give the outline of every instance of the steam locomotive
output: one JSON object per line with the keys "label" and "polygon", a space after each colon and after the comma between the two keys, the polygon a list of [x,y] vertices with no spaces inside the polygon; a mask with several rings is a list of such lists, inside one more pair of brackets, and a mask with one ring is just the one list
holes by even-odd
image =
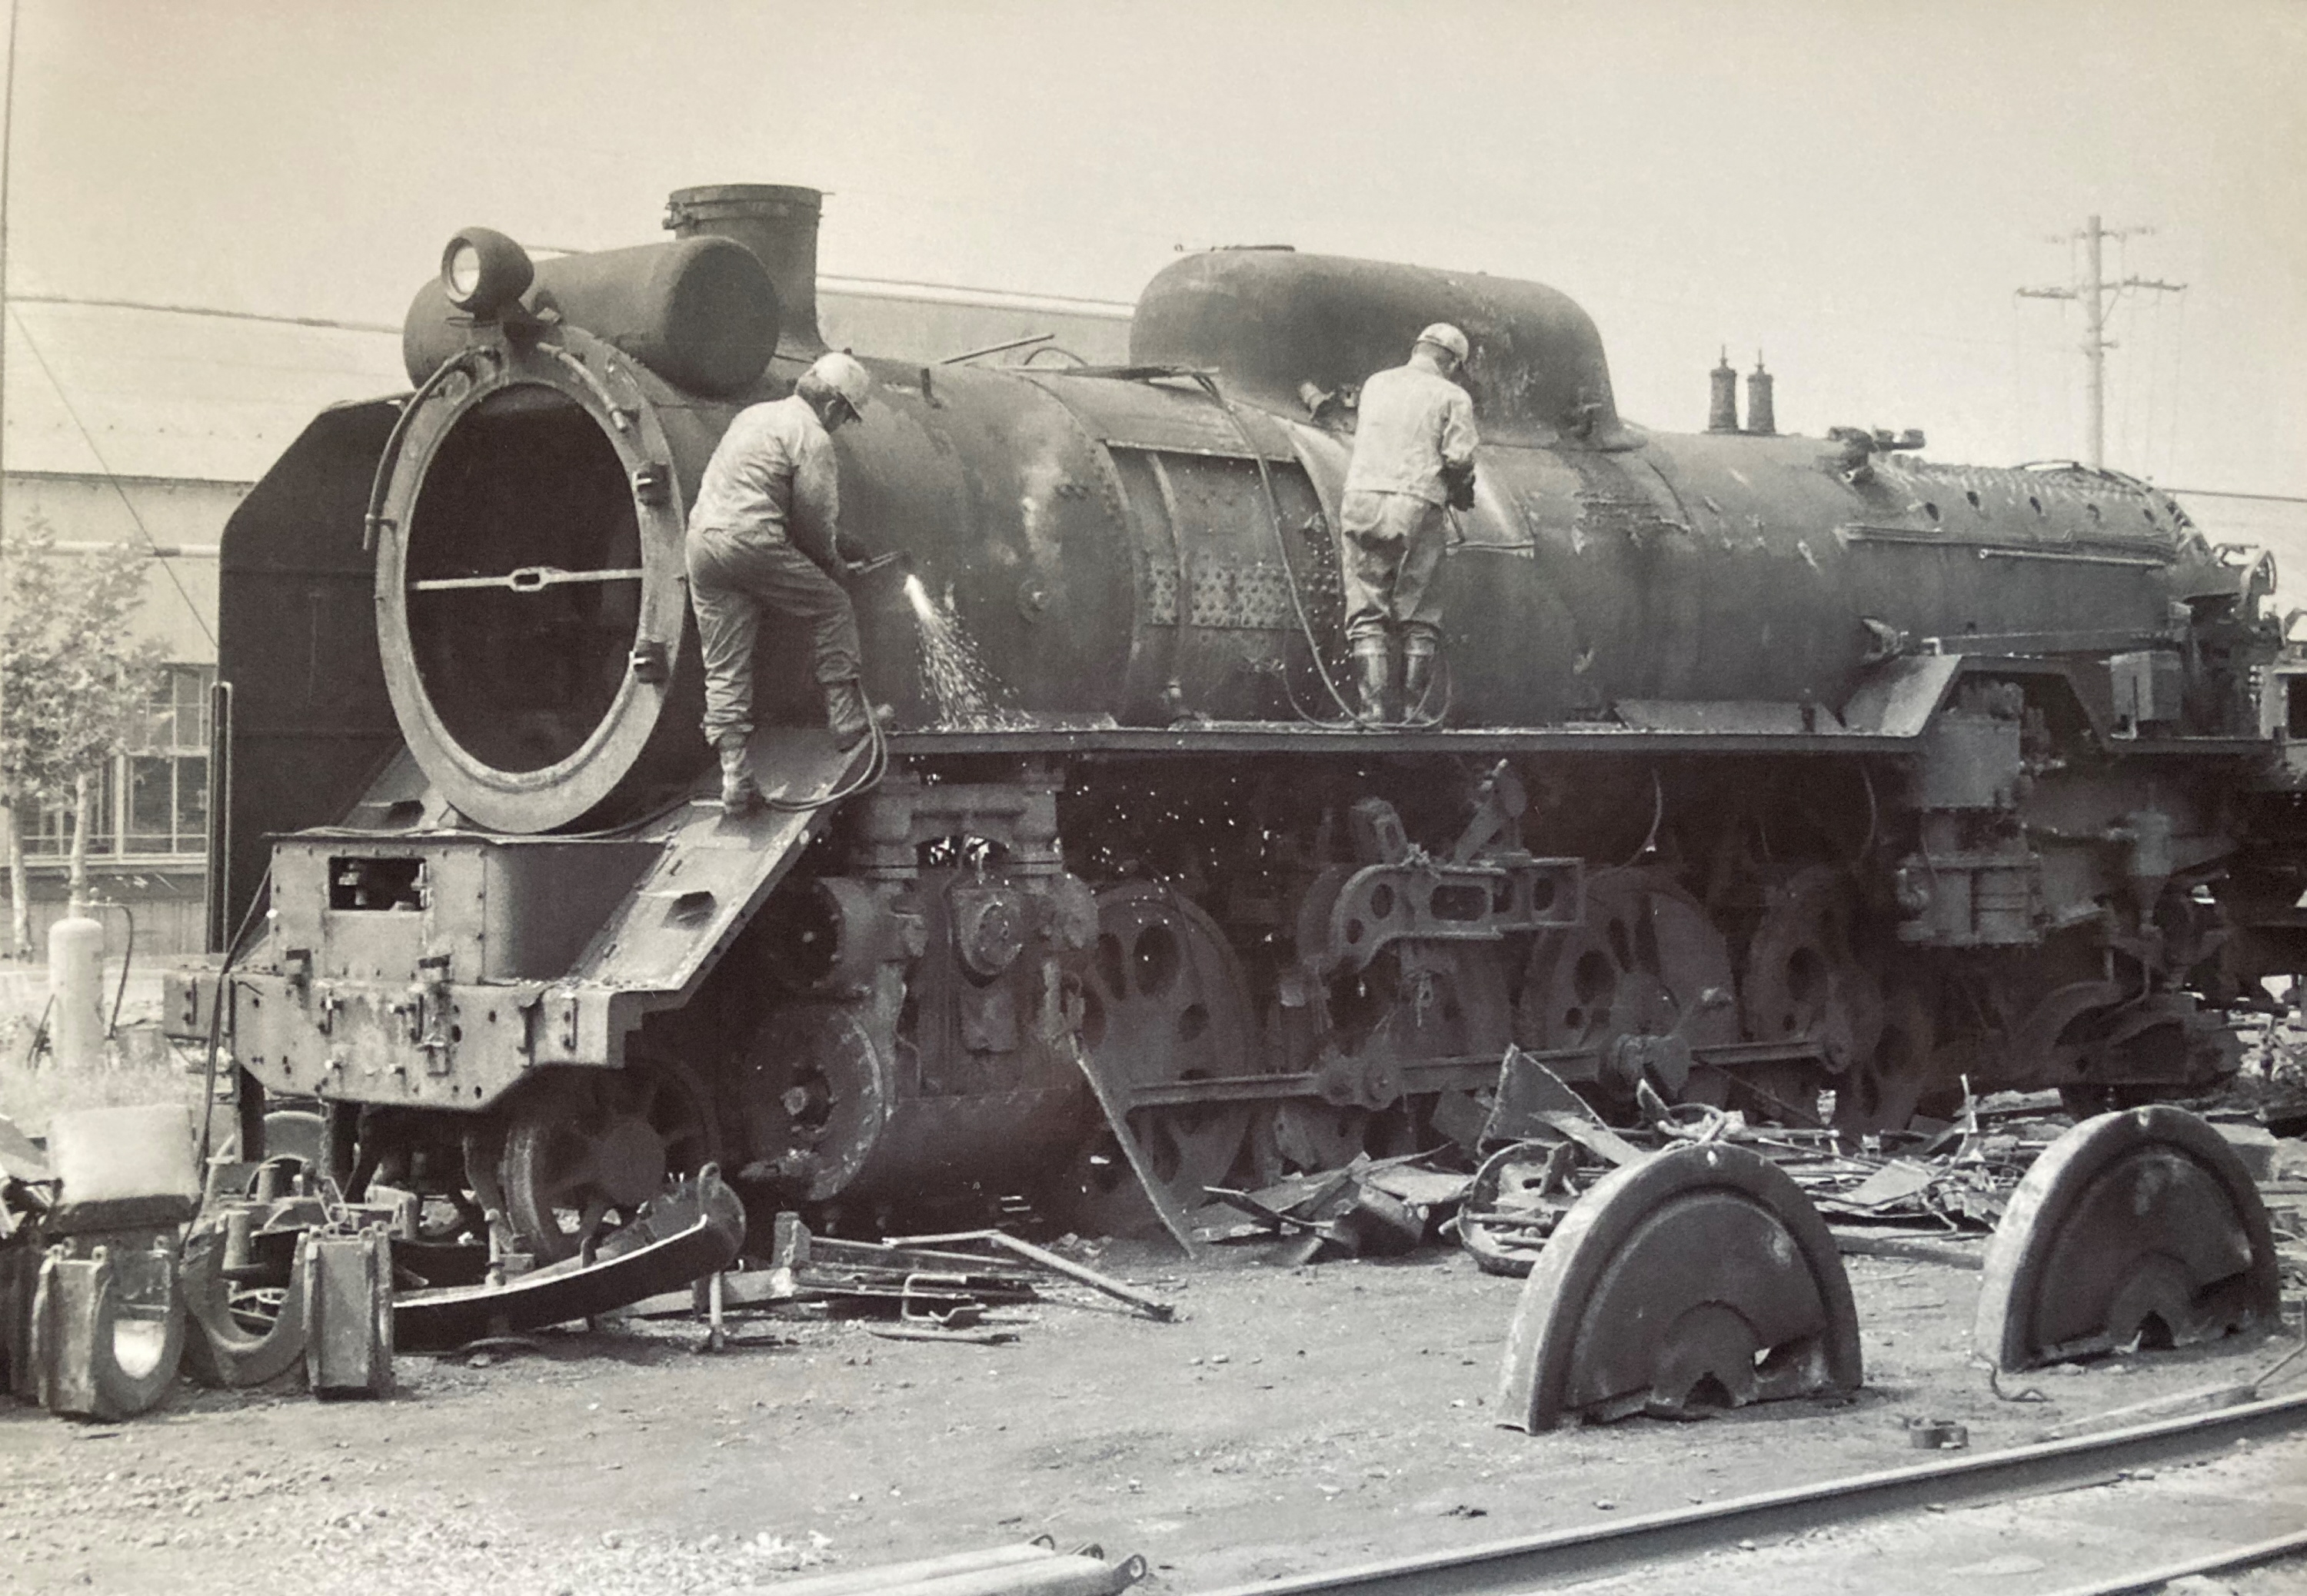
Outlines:
{"label": "steam locomotive", "polygon": [[[2307,964],[2298,807],[2306,673],[2269,612],[2270,559],[2208,544],[2176,502],[2132,478],[2071,465],[2004,471],[1926,462],[1916,434],[1777,435],[1762,378],[1743,430],[1726,365],[1707,432],[1657,433],[1620,417],[1595,324],[1565,295],[1534,283],[1265,249],[1197,253],[1161,271],[1136,305],[1127,368],[926,366],[870,358],[878,402],[837,437],[845,542],[879,559],[854,584],[870,692],[895,718],[870,751],[842,755],[820,729],[799,638],[765,637],[756,768],[776,808],[725,816],[697,726],[701,672],[683,585],[683,515],[714,443],[740,406],[785,395],[815,354],[816,192],[737,184],[675,192],[661,243],[536,261],[497,234],[460,234],[404,324],[411,394],[324,412],[244,502],[224,536],[212,957],[171,984],[172,1028],[229,1057],[253,1137],[267,1093],[324,1103],[331,1157],[355,1192],[380,1177],[505,1219],[536,1255],[566,1257],[682,1172],[715,1160],[759,1197],[841,1225],[1024,1192],[1110,1226],[1143,1216],[1125,1152],[1171,1195],[1478,1132],[1504,1049],[1516,1043],[1613,1114],[1648,1091],[1793,1122],[1896,1128],[1976,1088],[2055,1087],[2088,1104],[2201,1089],[2235,1068],[2228,1017]],[[1415,725],[1371,727],[1345,713],[1335,524],[1359,385],[1437,320],[1464,329],[1483,448],[1446,563],[1443,684]]]}

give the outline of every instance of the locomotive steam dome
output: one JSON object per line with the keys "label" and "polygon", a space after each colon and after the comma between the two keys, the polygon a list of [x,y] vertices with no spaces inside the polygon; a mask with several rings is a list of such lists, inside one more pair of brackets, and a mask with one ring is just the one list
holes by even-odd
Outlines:
{"label": "locomotive steam dome", "polygon": [[1130,352],[1135,363],[1215,369],[1246,394],[1284,414],[1295,411],[1303,382],[1325,390],[1356,388],[1373,371],[1402,363],[1422,327],[1438,319],[1463,329],[1474,346],[1463,380],[1475,398],[1486,439],[1538,444],[1574,440],[1607,449],[1632,443],[1617,415],[1602,340],[1591,317],[1567,295],[1537,282],[1282,250],[1218,250],[1178,260],[1156,276],[1140,295],[1132,321]]}
{"label": "locomotive steam dome", "polygon": [[695,721],[700,671],[682,661],[687,610],[682,551],[685,494],[729,411],[711,400],[750,388],[765,369],[778,339],[778,295],[759,256],[730,238],[708,236],[542,262],[517,299],[493,306],[481,276],[528,264],[509,240],[475,229],[451,242],[441,278],[419,292],[404,325],[404,356],[416,383],[378,470],[369,523],[378,545],[376,602],[387,687],[404,738],[421,766],[454,808],[476,824],[521,834],[622,818],[689,780],[701,757]]}

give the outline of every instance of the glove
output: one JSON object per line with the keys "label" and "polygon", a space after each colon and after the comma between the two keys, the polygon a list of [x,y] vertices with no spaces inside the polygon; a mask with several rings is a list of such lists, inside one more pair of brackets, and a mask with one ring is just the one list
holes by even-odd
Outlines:
{"label": "glove", "polygon": [[1475,470],[1472,463],[1469,461],[1462,465],[1445,464],[1440,470],[1449,508],[1463,510],[1472,508],[1475,503]]}

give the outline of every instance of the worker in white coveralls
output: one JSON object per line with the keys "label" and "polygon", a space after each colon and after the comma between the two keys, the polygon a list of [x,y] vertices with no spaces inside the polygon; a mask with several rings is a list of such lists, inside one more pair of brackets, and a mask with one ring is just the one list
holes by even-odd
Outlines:
{"label": "worker in white coveralls", "polygon": [[745,407],[729,425],[706,467],[687,525],[686,563],[706,673],[705,737],[719,752],[725,811],[742,815],[764,802],[750,764],[755,646],[764,612],[785,618],[808,634],[835,743],[846,751],[868,737],[873,721],[860,683],[860,642],[853,609],[836,574],[842,568],[836,460],[829,434],[861,415],[872,383],[869,371],[851,355],[836,352],[823,355],[802,375],[792,397]]}
{"label": "worker in white coveralls", "polygon": [[[1355,661],[1359,720],[1383,722],[1434,718],[1425,706],[1431,689],[1441,614],[1438,590],[1448,508],[1471,508],[1477,432],[1471,397],[1453,379],[1470,356],[1466,335],[1448,323],[1435,323],[1419,334],[1408,363],[1370,375],[1359,392],[1354,448],[1341,506],[1341,553],[1346,631]],[[1402,663],[1400,699],[1394,691],[1397,636]]]}

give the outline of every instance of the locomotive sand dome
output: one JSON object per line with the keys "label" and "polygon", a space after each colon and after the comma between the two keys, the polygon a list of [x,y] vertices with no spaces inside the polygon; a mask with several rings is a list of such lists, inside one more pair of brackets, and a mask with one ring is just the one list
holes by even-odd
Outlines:
{"label": "locomotive sand dome", "polygon": [[[854,583],[869,694],[897,710],[886,764],[832,749],[794,637],[763,639],[755,770],[793,808],[741,819],[720,813],[695,723],[700,673],[682,585],[682,516],[714,443],[742,405],[785,396],[816,353],[813,192],[737,184],[674,195],[672,243],[532,263],[511,240],[468,229],[406,324],[414,396],[326,412],[236,510],[221,550],[222,821],[212,935],[234,965],[177,980],[173,1028],[203,1041],[213,1018],[248,1088],[322,1098],[348,1194],[377,1175],[510,1222],[530,1251],[562,1257],[676,1173],[717,1160],[756,1201],[867,1217],[1026,1193],[1093,1226],[1129,1216],[1129,1150],[1171,1196],[1478,1132],[1505,1047],[1517,1042],[1608,1113],[1633,1114],[1640,1088],[1788,1120],[1895,1127],[1975,1088],[2057,1086],[2083,1105],[2203,1088],[2234,1064],[2226,1017],[2307,964],[2299,792],[2307,789],[2307,669],[2266,610],[2272,565],[2205,544],[2175,501],[2128,477],[2072,466],[1994,471],[1922,461],[1919,437],[1851,428],[1815,437],[1649,431],[1618,416],[1600,336],[1576,304],[1535,283],[1274,251],[1219,251],[1171,264],[1144,293],[1125,369],[984,369],[868,358],[877,402],[836,436],[846,543],[899,560]],[[1323,677],[1342,668],[1334,529],[1360,382],[1437,319],[1464,328],[1483,448],[1444,576],[1447,725],[1372,730],[1338,717]],[[972,644],[984,692],[962,703],[922,669],[930,640]],[[1119,1146],[1076,1059],[1095,1071],[1128,1140]]]}

